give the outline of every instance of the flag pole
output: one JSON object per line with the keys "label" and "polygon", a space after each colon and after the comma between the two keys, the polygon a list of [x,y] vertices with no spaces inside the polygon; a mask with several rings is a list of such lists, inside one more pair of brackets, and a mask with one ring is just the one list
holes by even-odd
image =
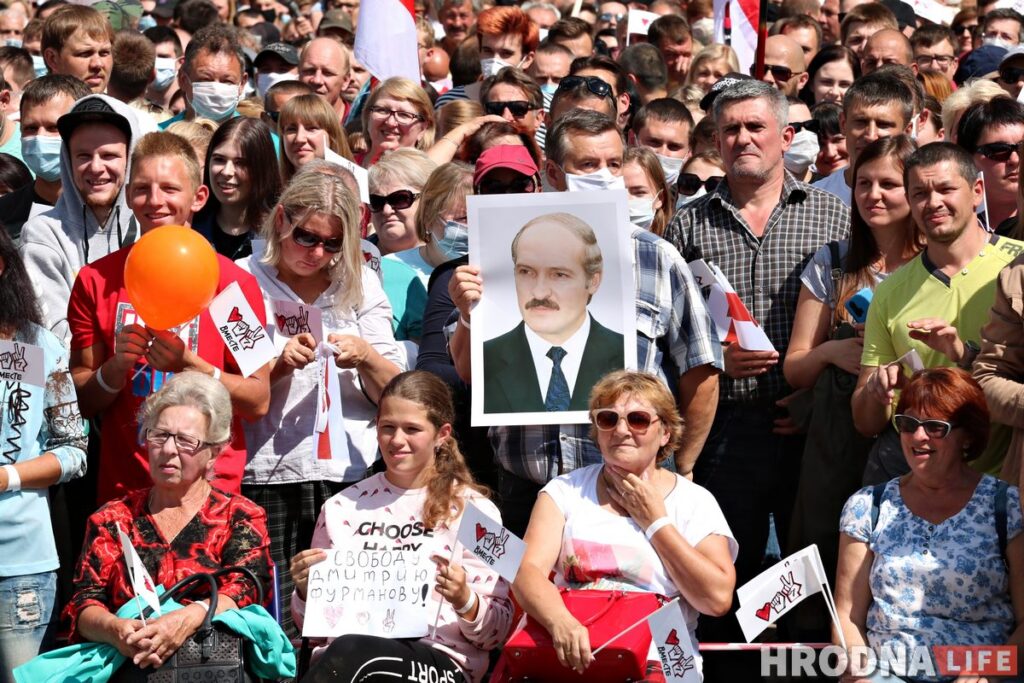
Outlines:
{"label": "flag pole", "polygon": [[[436,638],[437,628],[441,611],[445,598],[441,596],[432,629],[432,636]],[[448,564],[450,566],[454,559],[459,543],[457,539],[456,540],[451,551]]]}
{"label": "flag pole", "polygon": [[[595,656],[618,638],[632,630],[641,624],[647,622],[648,620],[655,612],[652,612],[621,631],[607,640],[604,644],[592,651],[592,655]],[[664,608],[664,607],[678,602],[679,598],[678,597],[658,608],[659,610]]]}
{"label": "flag pole", "polygon": [[768,31],[767,18],[768,0],[759,0],[757,40],[757,44],[755,54],[754,77],[759,80],[763,78],[765,73],[765,45]]}

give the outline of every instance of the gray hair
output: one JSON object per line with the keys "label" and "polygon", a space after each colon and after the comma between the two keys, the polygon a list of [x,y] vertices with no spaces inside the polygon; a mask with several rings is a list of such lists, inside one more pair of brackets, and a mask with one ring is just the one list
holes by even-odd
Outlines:
{"label": "gray hair", "polygon": [[517,263],[517,251],[519,240],[528,229],[538,224],[554,224],[564,228],[570,232],[582,242],[585,248],[585,256],[582,265],[588,281],[603,270],[603,256],[595,234],[591,226],[576,216],[568,213],[558,212],[535,217],[525,224],[516,235],[511,244],[511,252],[513,263]]}
{"label": "gray hair", "polygon": [[559,119],[557,123],[549,130],[545,146],[547,158],[562,167],[569,152],[569,137],[573,135],[596,136],[611,131],[621,134],[612,118],[602,113],[585,109],[573,109]]}
{"label": "gray hair", "polygon": [[370,192],[375,192],[388,181],[409,186],[418,193],[425,186],[431,174],[437,166],[423,151],[413,148],[400,148],[385,153],[378,162],[369,167],[368,182]]}
{"label": "gray hair", "polygon": [[208,425],[203,440],[212,444],[224,444],[231,440],[232,407],[229,393],[220,381],[198,371],[185,371],[176,374],[164,383],[161,389],[147,398],[140,409],[138,421],[144,430],[154,428],[162,412],[168,408],[179,406],[188,406],[197,410],[206,417]]}
{"label": "gray hair", "polygon": [[524,13],[531,9],[537,8],[547,10],[552,12],[556,15],[556,20],[560,20],[562,17],[561,11],[553,3],[538,1],[531,1],[523,4],[520,8]]}
{"label": "gray hair", "polygon": [[[435,7],[439,15],[442,10],[451,5],[456,5],[461,6],[467,2],[467,0],[435,0]],[[469,0],[473,10],[476,13],[480,12],[482,8],[482,4],[481,0]]]}
{"label": "gray hair", "polygon": [[720,121],[724,107],[739,102],[757,99],[763,99],[767,101],[778,123],[778,128],[780,132],[788,125],[788,109],[789,105],[786,97],[782,92],[770,84],[756,80],[742,80],[727,87],[715,97],[712,106],[712,117],[717,126]]}

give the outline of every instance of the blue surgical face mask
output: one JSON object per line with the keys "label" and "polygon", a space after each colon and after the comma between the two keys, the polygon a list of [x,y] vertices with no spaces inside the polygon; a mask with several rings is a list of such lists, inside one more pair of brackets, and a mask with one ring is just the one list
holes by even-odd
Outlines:
{"label": "blue surgical face mask", "polygon": [[35,76],[38,78],[47,74],[48,70],[42,55],[31,55]]}
{"label": "blue surgical face mask", "polygon": [[4,45],[11,47],[19,48],[23,47],[23,42],[21,39],[13,38],[9,38],[4,41]]}
{"label": "blue surgical face mask", "polygon": [[137,30],[143,32],[158,25],[157,21],[151,14],[144,14],[139,18]]}
{"label": "blue surgical face mask", "polygon": [[38,177],[50,182],[60,179],[60,156],[62,145],[62,138],[58,136],[43,136],[23,137],[21,141],[23,159],[31,171]]}
{"label": "blue surgical face mask", "polygon": [[558,84],[549,82],[544,84],[539,87],[544,96],[549,99],[553,97],[556,92],[558,88]]}
{"label": "blue surgical face mask", "polygon": [[468,226],[463,223],[449,220],[445,222],[444,231],[444,236],[436,241],[437,246],[447,260],[453,260],[459,258],[468,254]]}
{"label": "blue surgical face mask", "polygon": [[154,89],[161,92],[166,91],[174,81],[177,73],[177,59],[172,57],[157,57],[155,60],[155,68],[156,76],[153,85]]}

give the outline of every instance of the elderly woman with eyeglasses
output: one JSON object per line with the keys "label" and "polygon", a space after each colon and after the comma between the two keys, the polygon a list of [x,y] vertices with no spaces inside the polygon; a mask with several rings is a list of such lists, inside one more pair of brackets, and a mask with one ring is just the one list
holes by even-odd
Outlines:
{"label": "elderly woman with eyeglasses", "polygon": [[[287,561],[310,544],[319,510],[328,498],[365,477],[377,457],[375,405],[384,386],[405,367],[392,331],[392,311],[376,274],[364,267],[359,234],[359,201],[344,179],[334,175],[300,172],[291,180],[262,228],[266,246],[261,258],[249,257],[238,264],[253,274],[262,289],[278,357],[271,362],[271,391],[269,412],[258,421],[244,424],[249,457],[241,480],[243,493],[267,510],[281,603],[285,605],[293,589]],[[291,613],[283,610],[282,625],[289,632]],[[340,408],[340,416],[327,408],[330,401]]]}
{"label": "elderly woman with eyeglasses", "polygon": [[424,150],[430,149],[434,142],[435,130],[434,109],[429,97],[419,85],[407,79],[397,77],[388,79],[371,92],[362,112],[362,126],[364,139],[367,145],[367,152],[362,156],[357,155],[355,160],[370,169],[386,151],[409,147]]}
{"label": "elderly woman with eyeglasses", "polygon": [[[600,450],[604,462],[575,470],[550,482],[541,492],[533,510],[526,535],[527,550],[514,585],[515,597],[526,612],[549,631],[560,663],[581,673],[594,661],[587,629],[564,605],[558,588],[644,591],[680,599],[679,608],[688,627],[679,644],[701,670],[695,631],[698,613],[721,616],[731,608],[735,577],[733,563],[739,548],[715,499],[707,490],[657,464],[678,450],[683,426],[670,390],[655,376],[632,371],[613,371],[594,386],[590,399],[592,435]],[[554,570],[554,584],[547,577]]]}
{"label": "elderly woman with eyeglasses", "polygon": [[[869,645],[912,657],[915,648],[929,648],[934,645],[1024,644],[1024,541],[1019,489],[970,468],[969,462],[986,450],[990,419],[982,389],[964,370],[950,368],[935,368],[917,372],[902,390],[893,420],[910,473],[885,483],[862,489],[848,499],[842,515],[835,603],[847,647]],[[851,669],[843,681],[901,680],[866,677]]]}
{"label": "elderly woman with eyeglasses", "polygon": [[[229,443],[232,415],[230,395],[222,383],[200,372],[188,371],[175,375],[145,401],[140,414],[140,434],[147,448],[152,486],[107,503],[88,519],[83,550],[74,578],[74,594],[63,615],[70,623],[70,640],[107,643],[141,667],[159,667],[199,628],[209,607],[204,600],[147,621],[117,618],[116,611],[135,596],[119,536],[119,530],[127,534],[154,583],[168,587],[191,574],[235,566],[250,568],[266,589],[271,585],[271,564],[265,512],[243,496],[224,493],[209,484],[217,454]],[[243,578],[228,575],[220,580],[217,612],[252,604],[257,599],[257,588]]]}

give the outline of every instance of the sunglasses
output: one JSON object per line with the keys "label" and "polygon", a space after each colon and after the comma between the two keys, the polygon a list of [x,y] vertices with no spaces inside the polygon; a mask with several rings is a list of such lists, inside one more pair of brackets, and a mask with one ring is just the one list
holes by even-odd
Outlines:
{"label": "sunglasses", "polygon": [[526,101],[493,101],[485,103],[484,107],[486,114],[493,115],[502,116],[507,108],[514,118],[521,118],[531,111],[537,108]]}
{"label": "sunglasses", "polygon": [[321,244],[325,252],[333,254],[340,253],[342,249],[343,237],[325,238],[297,226],[292,228],[291,239],[299,246],[310,250]]}
{"label": "sunglasses", "polygon": [[382,211],[385,205],[389,205],[396,211],[407,209],[418,199],[420,195],[409,190],[399,190],[385,196],[374,194],[369,195],[369,202],[371,211],[375,213]]}
{"label": "sunglasses", "polygon": [[533,177],[522,176],[507,183],[503,183],[497,180],[491,181],[485,180],[480,183],[476,190],[476,194],[483,195],[517,194],[520,193],[534,193],[536,190],[536,183]]}
{"label": "sunglasses", "polygon": [[609,22],[613,20],[618,22],[622,21],[626,19],[626,14],[617,14],[609,12],[599,14],[599,20],[603,22]]}
{"label": "sunglasses", "polygon": [[[802,71],[798,72],[794,71],[788,67],[780,65],[773,65],[765,64],[765,71],[771,73],[773,78],[777,81],[788,81],[796,75],[799,75],[803,73]],[[750,75],[756,77],[756,65],[751,65],[750,70]]]}
{"label": "sunglasses", "polygon": [[994,142],[978,146],[975,152],[993,161],[1000,162],[1006,162],[1014,152],[1020,151],[1018,144],[1002,142]]}
{"label": "sunglasses", "polygon": [[659,420],[657,416],[643,410],[634,410],[624,414],[612,409],[596,409],[591,413],[595,426],[602,431],[610,431],[615,429],[621,420],[625,420],[629,429],[640,434],[644,434],[650,428],[651,424]]}
{"label": "sunglasses", "polygon": [[556,91],[570,90],[574,89],[584,83],[588,90],[595,95],[602,97],[607,97],[614,100],[614,96],[610,85],[600,78],[593,76],[581,77],[583,76],[569,76],[562,78]]}
{"label": "sunglasses", "polygon": [[680,192],[687,196],[691,196],[697,192],[702,186],[709,193],[714,191],[725,176],[710,176],[705,180],[701,180],[697,175],[690,173],[681,173],[677,182],[677,187]]}
{"label": "sunglasses", "polygon": [[1005,67],[998,70],[999,78],[1004,82],[1010,84],[1014,84],[1024,79],[1024,68]]}
{"label": "sunglasses", "polygon": [[278,111],[264,111],[263,113],[269,118],[276,124],[279,122],[280,112]]}
{"label": "sunglasses", "polygon": [[927,435],[932,438],[941,439],[946,437],[954,426],[953,424],[947,421],[932,419],[920,420],[911,416],[900,414],[895,414],[892,419],[894,427],[901,433],[912,434],[916,432],[919,427],[923,427]]}
{"label": "sunglasses", "polygon": [[977,27],[977,24],[966,25],[964,24],[953,24],[951,28],[954,34],[961,35],[965,32],[971,33],[973,29]]}
{"label": "sunglasses", "polygon": [[796,133],[806,130],[813,133],[818,134],[820,129],[819,121],[812,119],[799,122],[793,122],[789,123]]}

